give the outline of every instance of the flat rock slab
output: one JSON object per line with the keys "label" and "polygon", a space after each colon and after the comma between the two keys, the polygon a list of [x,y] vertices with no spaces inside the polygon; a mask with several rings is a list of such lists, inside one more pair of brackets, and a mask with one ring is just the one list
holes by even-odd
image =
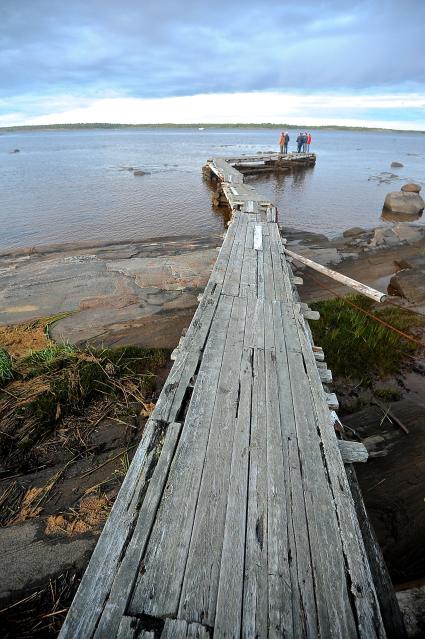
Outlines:
{"label": "flat rock slab", "polygon": [[[77,248],[62,247],[55,250],[50,248],[31,253],[0,256],[0,324],[11,324],[66,312],[72,313],[72,317],[58,322],[51,330],[53,339],[65,339],[72,343],[81,343],[87,340],[101,338],[104,343],[115,340],[118,333],[122,339],[127,329],[136,337],[132,322],[139,322],[139,330],[144,330],[140,320],[154,315],[181,316],[182,311],[190,319],[197,305],[197,296],[205,287],[217,255],[216,247],[222,243],[222,235],[202,239],[190,238]],[[140,335],[135,343],[146,342],[146,335]]]}
{"label": "flat rock slab", "polygon": [[49,538],[44,535],[43,530],[44,526],[43,522],[35,522],[29,521],[19,525],[0,528],[0,550],[2,557],[2,569],[0,573],[0,600],[6,600],[19,593],[21,597],[23,593],[56,576],[66,569],[72,568],[81,569],[85,566],[97,540],[97,536]]}

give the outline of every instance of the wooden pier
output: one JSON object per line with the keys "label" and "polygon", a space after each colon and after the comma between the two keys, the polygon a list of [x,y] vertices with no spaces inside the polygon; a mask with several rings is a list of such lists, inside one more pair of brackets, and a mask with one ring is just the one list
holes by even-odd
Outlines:
{"label": "wooden pier", "polygon": [[293,276],[276,221],[276,209],[248,186],[232,163],[217,159],[208,163],[209,170],[219,177],[233,215],[204,294],[188,330],[173,355],[174,363],[69,612],[60,635],[62,639],[225,637],[263,638],[270,637],[370,638],[386,636],[376,589],[334,428],[336,399],[323,384],[331,378],[320,349],[313,346],[306,318],[312,312],[300,302],[295,288],[300,279]]}

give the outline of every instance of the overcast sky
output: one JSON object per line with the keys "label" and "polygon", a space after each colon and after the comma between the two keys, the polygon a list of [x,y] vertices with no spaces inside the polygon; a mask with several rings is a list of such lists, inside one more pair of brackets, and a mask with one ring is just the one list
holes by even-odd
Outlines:
{"label": "overcast sky", "polygon": [[1,0],[0,37],[0,125],[69,122],[281,122],[313,124],[338,123],[425,129],[425,0],[295,0],[214,0],[73,0],[63,3],[50,0]]}

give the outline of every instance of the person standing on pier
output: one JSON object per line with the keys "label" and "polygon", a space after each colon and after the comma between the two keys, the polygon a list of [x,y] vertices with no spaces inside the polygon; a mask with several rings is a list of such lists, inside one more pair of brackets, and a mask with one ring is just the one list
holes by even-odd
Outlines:
{"label": "person standing on pier", "polygon": [[307,138],[307,152],[311,151],[310,150],[310,146],[312,139],[311,133],[309,131]]}
{"label": "person standing on pier", "polygon": [[281,131],[279,143],[280,147],[280,154],[283,154],[284,150],[284,146],[285,136],[284,131]]}
{"label": "person standing on pier", "polygon": [[297,146],[297,152],[300,153],[302,148],[303,142],[303,137],[301,132],[300,131],[296,140]]}
{"label": "person standing on pier", "polygon": [[290,140],[290,137],[288,132],[286,132],[284,136],[284,153],[287,154],[288,152],[288,144]]}

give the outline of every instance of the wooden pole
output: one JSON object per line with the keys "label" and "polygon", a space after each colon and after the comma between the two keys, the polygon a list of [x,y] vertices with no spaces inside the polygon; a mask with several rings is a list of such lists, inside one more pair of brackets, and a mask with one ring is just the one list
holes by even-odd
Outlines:
{"label": "wooden pole", "polygon": [[284,247],[285,253],[295,259],[315,270],[357,291],[378,302],[384,301],[388,296],[384,293],[381,292],[344,275],[315,262],[303,256],[299,255]]}

